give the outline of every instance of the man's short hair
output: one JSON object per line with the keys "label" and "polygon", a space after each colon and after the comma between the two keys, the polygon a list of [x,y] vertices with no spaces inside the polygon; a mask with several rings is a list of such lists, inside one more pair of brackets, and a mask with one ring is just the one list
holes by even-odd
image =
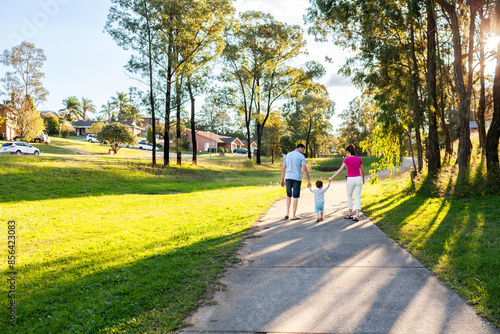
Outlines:
{"label": "man's short hair", "polygon": [[296,148],[296,149],[301,148],[306,148],[304,147],[306,146],[301,143],[297,145]]}

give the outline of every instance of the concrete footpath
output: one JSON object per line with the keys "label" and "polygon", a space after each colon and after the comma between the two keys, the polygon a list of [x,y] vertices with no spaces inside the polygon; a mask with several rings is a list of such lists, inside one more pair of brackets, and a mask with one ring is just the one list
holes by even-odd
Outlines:
{"label": "concrete footpath", "polygon": [[303,188],[297,213],[303,219],[294,221],[284,219],[285,199],[276,202],[256,224],[254,234],[244,242],[244,246],[237,256],[243,260],[240,264],[228,269],[221,281],[227,288],[215,294],[215,305],[204,306],[186,320],[193,326],[182,329],[181,333],[405,333],[500,334],[498,330],[476,314],[475,310],[434,276],[419,262],[362,215],[359,222],[343,219],[347,211],[345,193],[345,181],[335,181],[325,195],[325,221],[316,222],[312,192]]}

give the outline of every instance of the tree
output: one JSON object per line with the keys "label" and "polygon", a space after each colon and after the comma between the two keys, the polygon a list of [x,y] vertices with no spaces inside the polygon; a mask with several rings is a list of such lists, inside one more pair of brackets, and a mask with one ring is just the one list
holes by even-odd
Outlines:
{"label": "tree", "polygon": [[365,96],[352,100],[349,104],[349,108],[343,111],[339,116],[343,121],[337,132],[337,142],[339,147],[344,148],[350,144],[354,144],[358,148],[359,154],[368,153],[370,152],[370,147],[365,147],[360,144],[368,139],[371,135],[375,126],[374,121],[376,107],[374,106],[372,101]]}
{"label": "tree", "polygon": [[152,127],[148,127],[147,134],[147,140],[148,142],[152,142],[153,138],[153,132]]}
{"label": "tree", "polygon": [[126,144],[135,145],[136,141],[136,138],[131,130],[129,126],[123,124],[117,123],[105,125],[99,133],[98,138],[101,142],[105,141],[110,142],[111,150],[116,154],[121,147],[120,144]]}
{"label": "tree", "polygon": [[144,116],[140,113],[140,111],[136,106],[132,105],[130,105],[130,106],[125,112],[124,117],[126,121],[132,121],[136,123],[137,125],[141,125],[142,124],[144,120]]}
{"label": "tree", "polygon": [[82,118],[83,120],[87,120],[87,112],[95,112],[96,110],[96,108],[92,100],[82,97],[81,107],[82,113]]}
{"label": "tree", "polygon": [[61,135],[64,139],[65,138],[70,134],[75,132],[75,128],[73,126],[69,121],[65,120],[62,122],[61,129]]}
{"label": "tree", "polygon": [[325,70],[318,64],[307,64],[305,70],[290,67],[289,63],[292,59],[305,52],[305,42],[302,37],[302,32],[300,26],[290,26],[274,19],[270,14],[254,11],[248,11],[240,15],[240,23],[237,28],[229,30],[226,39],[226,47],[224,52],[225,66],[223,74],[224,80],[232,84],[237,97],[235,108],[244,114],[247,131],[247,138],[250,142],[250,131],[251,123],[255,121],[255,126],[257,138],[257,163],[260,164],[261,145],[263,129],[275,102],[286,97],[294,89],[298,89],[300,84],[307,84],[312,77],[323,74]]}
{"label": "tree", "polygon": [[93,123],[90,129],[90,131],[93,135],[98,136],[99,134],[102,130],[104,126],[109,125],[109,123],[105,122],[97,122]]}
{"label": "tree", "polygon": [[[493,90],[494,108],[492,121],[486,137],[486,149],[487,169],[488,177],[495,181],[500,174],[498,148],[500,136],[500,40],[497,45],[497,53],[496,55],[497,61],[494,80]],[[500,34],[500,0],[495,0],[495,11],[496,27],[495,27],[497,35]]]}
{"label": "tree", "polygon": [[0,61],[3,65],[14,68],[14,72],[7,72],[5,77],[1,80],[5,89],[2,93],[8,97],[6,104],[7,111],[6,116],[7,121],[12,124],[20,137],[21,138],[28,141],[36,137],[39,131],[44,130],[44,124],[42,119],[36,108],[37,105],[45,100],[48,93],[44,87],[41,80],[45,76],[41,69],[46,58],[42,49],[36,49],[33,43],[23,42],[18,46],[14,46],[10,51],[6,49],[0,57]]}
{"label": "tree", "polygon": [[12,124],[17,134],[20,139],[28,142],[39,136],[39,131],[43,131],[45,128],[44,123],[32,100],[28,98],[23,100],[20,108],[15,108],[12,104],[8,103],[7,106],[8,111],[6,117],[11,125]]}
{"label": "tree", "polygon": [[42,49],[37,49],[34,44],[24,41],[19,45],[14,47],[10,50],[4,50],[4,52],[0,57],[0,63],[8,67],[13,67],[14,72],[7,72],[5,77],[2,81],[6,90],[4,94],[10,96],[13,101],[12,94],[14,94],[19,101],[29,96],[35,107],[45,100],[49,92],[43,87],[42,80],[45,75],[41,70],[46,59]]}
{"label": "tree", "polygon": [[71,96],[66,99],[64,99],[62,103],[65,107],[59,110],[59,111],[64,113],[64,117],[68,120],[71,121],[73,118],[73,114],[77,117],[81,117],[82,113],[81,104],[75,96]]}
{"label": "tree", "polygon": [[112,106],[110,101],[107,101],[107,103],[102,105],[101,108],[101,113],[106,121],[116,121],[114,112],[113,111],[113,106]]}
{"label": "tree", "polygon": [[459,98],[459,105],[458,109],[459,117],[459,141],[458,154],[459,178],[464,179],[468,176],[472,144],[470,140],[470,103],[473,84],[472,80],[473,76],[474,33],[475,31],[475,19],[479,5],[479,0],[473,0],[468,3],[470,12],[469,33],[469,38],[467,58],[468,68],[465,74],[467,74],[467,86],[465,85],[462,46],[462,39],[456,5],[445,0],[435,0],[448,15],[451,26],[453,37],[454,63],[454,73],[455,85]]}
{"label": "tree", "polygon": [[[135,53],[131,58],[126,67],[131,73],[135,73],[139,72],[144,76],[148,78],[149,98],[150,109],[152,117],[153,130],[156,132],[155,128],[156,120],[156,107],[154,89],[154,66],[158,56],[157,47],[158,48],[160,27],[162,21],[158,8],[160,1],[142,0],[113,0],[105,27],[105,29],[117,43],[120,46],[125,49],[132,49]],[[153,142],[152,165],[156,166],[156,142],[154,137]],[[118,119],[122,121],[120,112]]]}
{"label": "tree", "polygon": [[130,100],[126,93],[122,92],[117,92],[117,96],[111,98],[111,105],[113,109],[117,111],[118,115],[118,121],[122,121],[125,120],[125,115],[128,109],[131,107]]}
{"label": "tree", "polygon": [[306,149],[305,154],[308,157],[312,157],[311,143],[315,141],[317,137],[327,133],[331,126],[328,120],[333,116],[334,108],[334,104],[331,100],[328,93],[327,88],[323,85],[315,83],[303,91],[301,91],[293,98],[296,100],[284,107],[284,114],[286,118],[290,132],[294,134],[296,140],[301,140],[305,142]]}
{"label": "tree", "polygon": [[274,160],[282,156],[282,152],[280,144],[280,136],[281,132],[282,124],[281,118],[277,112],[272,112],[269,117],[269,121],[267,123],[264,133],[264,138],[267,144],[267,155],[271,157],[271,164],[274,164]]}
{"label": "tree", "polygon": [[54,115],[49,114],[49,115],[42,116],[42,117],[44,121],[46,131],[49,136],[55,136],[59,134],[59,130],[60,124],[58,117]]}

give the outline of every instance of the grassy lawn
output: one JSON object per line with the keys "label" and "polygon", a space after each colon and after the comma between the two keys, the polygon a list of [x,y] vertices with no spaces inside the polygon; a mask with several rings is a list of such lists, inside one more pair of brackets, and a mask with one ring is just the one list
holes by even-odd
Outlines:
{"label": "grassy lawn", "polygon": [[408,172],[397,178],[376,184],[363,190],[363,207],[368,216],[389,236],[406,248],[448,285],[476,307],[479,313],[485,316],[499,328],[500,324],[500,181],[496,186],[492,183],[486,183],[484,161],[475,155],[470,177],[465,183],[457,182],[456,177],[458,166],[446,166],[437,178],[430,178],[425,175],[412,186]]}
{"label": "grassy lawn", "polygon": [[[5,223],[1,235],[7,241],[7,222],[15,219],[17,235],[17,326],[12,328],[7,322],[7,298],[2,304],[0,315],[0,332],[33,333],[107,333],[118,332],[139,333],[165,333],[180,327],[186,314],[196,306],[207,289],[217,286],[217,277],[228,263],[235,262],[234,253],[247,229],[277,199],[284,196],[284,190],[280,187],[281,161],[271,166],[265,157],[263,166],[248,165],[246,157],[200,157],[198,166],[191,166],[190,159],[183,160],[183,167],[176,167],[172,158],[170,168],[151,168],[149,160],[141,160],[141,156],[122,154],[123,148],[116,157],[105,154],[106,147],[81,141],[53,138],[53,145],[40,145],[42,156],[0,156],[1,220]],[[311,180],[326,180],[332,173],[311,169]],[[307,160],[310,167],[333,164],[337,161],[323,159]],[[96,153],[92,156],[81,155],[55,146],[63,146]],[[0,253],[5,259],[8,249],[5,241]],[[7,295],[7,284],[1,284],[0,294]],[[7,271],[7,261],[2,261],[1,270]]]}
{"label": "grassy lawn", "polygon": [[[51,145],[41,145],[40,149],[44,153],[44,146],[55,146],[66,147],[83,151],[91,153],[95,155],[109,155],[110,145],[100,145],[100,143],[89,143],[85,141],[81,141],[77,140],[61,138],[51,138]],[[121,148],[115,156],[116,157],[123,157],[138,158],[152,155],[151,154],[151,151],[147,151],[138,149]],[[163,152],[163,148],[158,148],[161,150],[159,152]]]}
{"label": "grassy lawn", "polygon": [[[244,169],[242,165],[237,169],[227,164],[202,164],[197,168],[187,166],[182,168],[152,169],[148,163],[99,157],[27,157],[7,156],[0,158],[2,221],[16,220],[18,235],[17,327],[15,333],[52,333],[69,332],[88,333],[122,331],[133,332],[167,332],[180,326],[186,313],[193,308],[227,262],[235,261],[233,254],[246,230],[284,192],[277,185],[279,168],[266,166]],[[6,306],[0,312],[0,333],[12,330],[6,322]],[[0,293],[6,295],[6,284],[1,284]],[[5,257],[7,249],[5,242],[0,254]],[[7,228],[1,233],[6,241]],[[6,270],[6,262],[2,260],[2,270]]]}

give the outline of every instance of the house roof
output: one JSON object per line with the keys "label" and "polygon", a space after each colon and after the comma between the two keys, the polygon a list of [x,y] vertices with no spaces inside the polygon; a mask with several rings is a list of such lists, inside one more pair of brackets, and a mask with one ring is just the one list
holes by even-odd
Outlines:
{"label": "house roof", "polygon": [[[76,128],[89,128],[94,124],[99,122],[96,121],[91,121],[79,120],[71,123]],[[132,127],[137,128],[141,128],[137,126],[134,121],[106,121],[106,122],[111,124],[118,123],[126,125]]]}
{"label": "house roof", "polygon": [[[210,139],[215,142],[222,143],[223,143],[222,138],[228,138],[226,137],[217,135],[217,134],[212,133],[204,131],[198,130],[196,131],[196,135],[209,139]],[[191,133],[191,129],[187,129],[184,131]]]}
{"label": "house roof", "polygon": [[[246,146],[248,146],[248,141],[246,140],[241,140],[242,144]],[[255,145],[256,147],[256,144],[254,140],[253,142],[252,140],[251,145]]]}

